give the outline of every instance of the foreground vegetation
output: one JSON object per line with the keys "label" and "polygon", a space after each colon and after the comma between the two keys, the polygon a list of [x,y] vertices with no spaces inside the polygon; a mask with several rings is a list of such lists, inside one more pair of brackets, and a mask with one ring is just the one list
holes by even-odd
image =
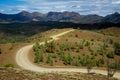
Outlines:
{"label": "foreground vegetation", "polygon": [[[108,80],[108,78],[105,76],[98,74],[87,74],[81,73],[67,72],[60,72],[46,73],[40,73],[32,72],[23,70],[8,68],[0,68],[0,80]],[[110,80],[118,80],[114,78],[109,78],[109,79]]]}
{"label": "foreground vegetation", "polygon": [[[106,50],[109,49],[108,45],[104,43],[105,44],[101,44],[99,48],[97,50],[93,50],[90,46],[91,44],[93,47],[94,43],[95,42],[91,42],[83,40],[79,43],[73,43],[75,44],[69,43],[57,43],[53,42],[47,43],[47,40],[45,44],[46,45],[39,45],[39,43],[37,43],[33,46],[33,50],[35,55],[34,62],[36,63],[43,62],[47,62],[45,63],[52,65],[50,66],[54,65],[54,63],[61,61],[65,65],[82,66],[87,66],[89,63],[91,66],[95,66],[100,67],[105,66],[107,58],[108,59],[113,59],[116,57],[114,56],[119,56],[119,51],[120,53],[119,49],[120,45],[119,43],[115,43],[115,50],[109,51]],[[81,53],[81,51],[85,49],[86,48],[87,48],[89,52],[89,54]],[[46,60],[45,58],[46,56]]]}

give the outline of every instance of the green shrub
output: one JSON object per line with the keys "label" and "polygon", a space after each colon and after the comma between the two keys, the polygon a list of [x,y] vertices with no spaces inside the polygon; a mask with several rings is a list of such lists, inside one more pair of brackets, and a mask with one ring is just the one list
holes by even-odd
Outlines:
{"label": "green shrub", "polygon": [[9,68],[14,68],[14,65],[12,64],[7,64],[5,65],[4,66],[4,67]]}
{"label": "green shrub", "polygon": [[46,63],[50,63],[51,59],[51,55],[49,54],[48,53]]}
{"label": "green shrub", "polygon": [[103,55],[104,53],[104,49],[103,48],[99,48],[101,49],[97,50],[100,55]]}
{"label": "green shrub", "polygon": [[65,44],[60,44],[60,50],[63,51],[65,50]]}
{"label": "green shrub", "polygon": [[109,52],[108,51],[107,57],[110,58],[114,58],[115,55],[113,51]]}
{"label": "green shrub", "polygon": [[72,57],[70,53],[69,53],[67,57],[68,61],[68,64],[71,64],[72,62]]}
{"label": "green shrub", "polygon": [[64,52],[60,52],[60,56],[63,61],[65,57]]}
{"label": "green shrub", "polygon": [[105,50],[106,50],[106,49],[108,46],[109,45],[105,43],[102,45],[102,49]]}
{"label": "green shrub", "polygon": [[82,66],[86,66],[88,61],[89,57],[88,55],[84,55],[81,59],[80,64],[81,62]]}
{"label": "green shrub", "polygon": [[34,61],[34,63],[38,63],[40,60],[39,56],[35,56]]}
{"label": "green shrub", "polygon": [[85,44],[85,46],[89,46],[90,44],[91,43],[87,41]]}
{"label": "green shrub", "polygon": [[75,66],[80,66],[80,61],[77,57],[74,63]]}
{"label": "green shrub", "polygon": [[65,65],[67,65],[68,64],[68,60],[66,56],[65,55],[63,60]]}
{"label": "green shrub", "polygon": [[40,62],[43,62],[44,60],[43,54],[40,54],[39,59]]}
{"label": "green shrub", "polygon": [[66,64],[70,64],[71,65],[73,60],[71,54],[66,55],[68,56],[64,56],[64,60],[63,58],[64,64],[68,65]]}
{"label": "green shrub", "polygon": [[115,43],[114,46],[115,50],[115,54],[120,56],[120,43]]}
{"label": "green shrub", "polygon": [[52,67],[53,65],[53,61],[54,60],[50,59],[50,62],[49,62]]}
{"label": "green shrub", "polygon": [[53,53],[52,58],[56,58],[57,57],[56,53]]}
{"label": "green shrub", "polygon": [[105,62],[105,58],[104,57],[100,58],[97,62],[96,65],[99,67],[103,66],[103,65]]}
{"label": "green shrub", "polygon": [[83,44],[80,44],[79,47],[81,49],[83,49]]}

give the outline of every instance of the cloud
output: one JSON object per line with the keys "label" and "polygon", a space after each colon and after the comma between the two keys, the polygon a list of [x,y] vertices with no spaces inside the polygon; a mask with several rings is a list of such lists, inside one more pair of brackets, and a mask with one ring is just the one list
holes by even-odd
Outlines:
{"label": "cloud", "polygon": [[112,4],[119,4],[120,6],[120,0],[112,2]]}
{"label": "cloud", "polygon": [[7,12],[11,11],[7,9],[9,8],[14,11],[13,12],[17,11],[16,12],[24,10],[30,11],[31,12],[36,11],[44,13],[46,13],[50,11],[58,11],[56,12],[65,11],[72,11],[79,12],[81,14],[96,14],[105,15],[109,13],[112,13],[118,11],[116,12],[120,12],[120,8],[118,7],[120,7],[119,3],[120,5],[120,0],[15,0],[18,1],[25,2],[25,4],[20,4],[15,6],[13,5],[14,6],[10,5],[12,6],[7,5],[3,7],[3,5],[2,7],[0,3],[0,9],[5,11]]}

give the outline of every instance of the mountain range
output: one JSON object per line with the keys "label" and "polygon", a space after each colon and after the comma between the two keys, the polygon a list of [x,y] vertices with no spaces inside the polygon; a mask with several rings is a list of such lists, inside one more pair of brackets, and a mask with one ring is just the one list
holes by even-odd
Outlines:
{"label": "mountain range", "polygon": [[53,21],[66,22],[70,22],[85,23],[94,23],[107,22],[116,23],[120,23],[120,13],[116,12],[112,14],[110,14],[106,16],[102,17],[104,16],[95,15],[97,14],[86,15],[82,15],[76,12],[67,12],[69,11],[61,12],[48,12],[47,14],[43,14],[39,12],[35,12],[31,13],[26,11],[22,11],[22,12],[15,14],[6,14],[0,13],[0,22],[23,22],[38,21]]}

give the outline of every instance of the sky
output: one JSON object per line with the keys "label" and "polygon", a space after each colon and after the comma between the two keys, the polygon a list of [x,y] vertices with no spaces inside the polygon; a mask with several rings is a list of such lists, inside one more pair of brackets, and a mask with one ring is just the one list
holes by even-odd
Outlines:
{"label": "sky", "polygon": [[22,11],[37,12],[46,13],[51,11],[53,12],[57,12],[70,11],[70,12],[72,11],[77,12],[83,15],[92,14],[97,14],[103,16],[116,12],[119,12],[120,14],[120,0],[0,0],[0,13],[13,14],[18,13]]}

